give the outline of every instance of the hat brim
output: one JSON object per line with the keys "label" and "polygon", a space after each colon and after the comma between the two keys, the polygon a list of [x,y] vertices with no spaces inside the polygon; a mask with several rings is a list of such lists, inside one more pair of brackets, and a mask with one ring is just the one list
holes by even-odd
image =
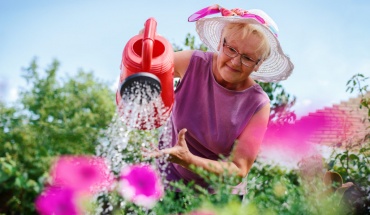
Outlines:
{"label": "hat brim", "polygon": [[270,45],[271,49],[269,57],[263,61],[259,68],[257,72],[252,72],[250,76],[252,79],[257,80],[263,82],[278,82],[287,79],[290,75],[294,67],[288,56],[286,56],[283,52],[279,42],[273,33],[265,26],[261,24],[255,19],[243,18],[235,16],[228,17],[219,17],[203,18],[199,19],[196,23],[196,30],[202,42],[208,47],[210,51],[218,52],[217,48],[221,40],[222,29],[229,23],[244,23],[253,24],[257,27],[263,32],[267,39]]}

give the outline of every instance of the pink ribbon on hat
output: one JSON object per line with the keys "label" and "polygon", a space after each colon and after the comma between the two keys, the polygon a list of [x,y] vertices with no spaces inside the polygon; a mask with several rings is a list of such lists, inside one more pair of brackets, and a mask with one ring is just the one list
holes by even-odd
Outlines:
{"label": "pink ribbon on hat", "polygon": [[265,24],[265,20],[261,17],[257,15],[248,13],[248,11],[243,9],[237,8],[229,10],[217,4],[210,6],[202,9],[198,11],[191,15],[188,19],[189,22],[193,22],[198,20],[208,15],[219,13],[221,12],[222,16],[238,16],[248,18],[253,18],[260,22],[261,24]]}
{"label": "pink ribbon on hat", "polygon": [[202,9],[189,16],[188,20],[189,22],[193,22],[198,20],[206,16],[214,14],[221,13],[221,15],[226,17],[231,16],[238,16],[244,18],[249,18],[254,19],[263,25],[264,25],[270,29],[277,38],[277,32],[275,28],[267,23],[265,21],[262,17],[256,14],[250,13],[246,10],[238,8],[235,8],[230,10],[223,7],[217,4],[210,6]]}

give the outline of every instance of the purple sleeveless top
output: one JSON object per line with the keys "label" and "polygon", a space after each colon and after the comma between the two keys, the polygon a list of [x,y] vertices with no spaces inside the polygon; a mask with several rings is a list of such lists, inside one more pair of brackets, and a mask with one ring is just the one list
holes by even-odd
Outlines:
{"label": "purple sleeveless top", "polygon": [[[234,142],[238,137],[246,126],[253,115],[270,101],[268,97],[258,83],[245,90],[241,91],[234,91],[226,89],[217,83],[212,72],[213,53],[209,52],[195,51],[191,58],[190,63],[184,76],[175,90],[175,100],[171,116],[172,130],[172,146],[176,144],[179,131],[183,128],[187,128],[186,136],[185,138],[190,152],[197,156],[218,161],[220,155],[229,156],[233,147]],[[178,180],[183,179],[185,183],[194,180],[199,185],[206,187],[206,183],[196,174],[176,164],[171,163],[167,166],[171,173],[167,175],[167,180]]]}

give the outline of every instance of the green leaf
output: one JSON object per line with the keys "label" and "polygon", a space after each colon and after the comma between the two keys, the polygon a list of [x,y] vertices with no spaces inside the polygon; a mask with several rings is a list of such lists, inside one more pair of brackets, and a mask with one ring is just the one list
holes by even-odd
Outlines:
{"label": "green leaf", "polygon": [[354,154],[350,154],[349,157],[350,160],[359,160],[359,157],[358,156]]}

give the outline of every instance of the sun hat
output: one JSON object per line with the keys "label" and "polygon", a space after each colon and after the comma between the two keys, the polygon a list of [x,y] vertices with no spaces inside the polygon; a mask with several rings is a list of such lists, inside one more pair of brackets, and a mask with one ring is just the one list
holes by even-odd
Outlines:
{"label": "sun hat", "polygon": [[[257,71],[251,73],[250,77],[261,82],[278,82],[287,79],[291,74],[294,67],[288,56],[285,55],[277,38],[278,36],[278,27],[271,17],[267,15],[264,11],[257,9],[246,10],[238,8],[229,10],[217,4],[202,9],[191,15],[188,19],[189,23],[196,21],[196,30],[202,42],[208,47],[210,51],[217,52],[217,48],[221,40],[222,29],[229,23],[245,23],[254,24],[266,36],[271,48],[269,57],[264,60]],[[222,16],[205,17],[206,16],[221,13]]]}

